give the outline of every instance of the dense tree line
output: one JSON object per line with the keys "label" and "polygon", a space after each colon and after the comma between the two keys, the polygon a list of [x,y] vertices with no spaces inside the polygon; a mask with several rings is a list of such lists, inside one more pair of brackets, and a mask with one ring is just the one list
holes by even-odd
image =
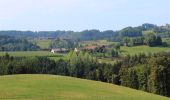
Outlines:
{"label": "dense tree line", "polygon": [[1,36],[0,37],[0,51],[28,51],[32,50],[30,51],[35,50],[39,50],[39,47],[36,45],[32,43],[25,39],[22,39],[9,36],[3,35]]}
{"label": "dense tree line", "polygon": [[122,66],[119,75],[120,73],[120,77],[121,85],[137,89],[143,90],[149,92],[158,94],[166,96],[170,96],[170,85],[169,87],[170,79],[170,58],[169,60],[170,54],[168,53],[160,53],[156,54],[148,56],[142,54],[142,55],[131,57],[127,57],[126,60],[123,61],[124,64]]}
{"label": "dense tree line", "polygon": [[[98,63],[97,59],[94,57],[93,57],[87,53],[83,52],[78,53],[72,52],[70,52],[67,57],[66,60],[61,59],[57,61],[51,60],[46,57],[26,57],[28,58],[22,57],[14,57],[10,56],[7,54],[4,56],[0,57],[0,75],[17,74],[48,74],[63,75],[75,77],[88,79],[101,81],[105,82],[116,83],[118,84],[117,79],[118,81],[118,71],[120,67],[120,65],[122,64],[118,63],[114,65],[108,64],[104,64]],[[104,69],[105,71],[105,72],[103,71]]]}
{"label": "dense tree line", "polygon": [[163,43],[162,40],[163,39],[154,32],[152,31],[144,31],[142,36],[136,37],[130,37],[132,38],[128,37],[124,37],[122,43],[126,46],[134,46],[143,45],[147,45],[151,47],[156,46],[167,46],[167,43]]}
{"label": "dense tree line", "polygon": [[30,31],[0,31],[0,35],[6,35],[19,38],[36,39],[52,39],[63,38],[75,40],[83,40],[81,41],[88,40],[97,40],[106,39],[110,39],[117,35],[117,32],[116,32],[109,30],[101,32],[102,31],[96,30],[85,30],[80,32],[68,31],[63,31],[57,30],[59,31],[34,31],[36,32]]}
{"label": "dense tree line", "polygon": [[99,63],[96,58],[91,56],[90,54],[83,52],[78,53],[74,52],[70,52],[66,58],[65,60],[61,59],[57,61],[51,60],[46,57],[30,57],[26,58],[22,57],[14,57],[10,56],[7,54],[4,56],[0,57],[0,75],[15,74],[49,74],[62,75],[75,77],[87,79],[94,80],[111,83],[128,87],[145,91],[149,92],[166,96],[170,96],[170,85],[169,87],[170,81],[170,53],[166,53],[165,51],[164,53],[150,54],[149,55],[141,54],[132,56],[128,56],[124,57],[121,61],[117,62],[114,64]]}

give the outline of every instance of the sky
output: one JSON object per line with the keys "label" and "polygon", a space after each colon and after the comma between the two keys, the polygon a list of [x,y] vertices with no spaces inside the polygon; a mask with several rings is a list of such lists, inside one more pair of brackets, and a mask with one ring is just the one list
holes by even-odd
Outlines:
{"label": "sky", "polygon": [[27,31],[25,30],[38,31],[48,31],[63,30],[67,30],[80,31],[88,29],[97,29],[102,31],[105,30],[119,30],[128,26],[138,26],[144,23],[150,23],[158,25],[162,25],[170,23],[170,0],[0,0],[0,30],[20,30]]}

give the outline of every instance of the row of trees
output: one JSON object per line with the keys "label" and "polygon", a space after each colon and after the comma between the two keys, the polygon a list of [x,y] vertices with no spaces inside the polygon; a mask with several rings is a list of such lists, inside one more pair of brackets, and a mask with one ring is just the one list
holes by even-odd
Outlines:
{"label": "row of trees", "polygon": [[7,54],[4,56],[0,57],[0,75],[17,74],[49,74],[62,75],[75,77],[88,79],[92,80],[96,80],[106,82],[114,83],[118,83],[115,79],[117,80],[118,78],[118,74],[120,66],[120,63],[118,63],[114,65],[108,64],[104,64],[98,63],[97,59],[89,54],[84,52],[77,53],[73,52],[70,52],[66,58],[65,60],[61,59],[57,61],[51,60],[46,57],[31,57],[27,58],[19,57],[14,57],[10,56]]}

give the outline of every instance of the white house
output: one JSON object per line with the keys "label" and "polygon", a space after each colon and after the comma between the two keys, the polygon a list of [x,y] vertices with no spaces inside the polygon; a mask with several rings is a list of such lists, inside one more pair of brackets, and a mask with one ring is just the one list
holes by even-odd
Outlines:
{"label": "white house", "polygon": [[73,50],[76,52],[78,52],[78,49],[76,48]]}
{"label": "white house", "polygon": [[51,52],[54,53],[65,53],[69,52],[69,50],[65,48],[54,48],[56,49],[52,49]]}
{"label": "white house", "polygon": [[51,51],[52,53],[56,53],[62,50],[58,48],[56,49],[52,49]]}

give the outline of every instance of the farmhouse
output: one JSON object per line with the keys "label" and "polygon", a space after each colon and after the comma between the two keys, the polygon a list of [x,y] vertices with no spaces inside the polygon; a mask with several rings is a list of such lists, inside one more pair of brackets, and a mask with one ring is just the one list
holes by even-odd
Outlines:
{"label": "farmhouse", "polygon": [[78,52],[80,51],[76,48],[75,47],[74,52]]}
{"label": "farmhouse", "polygon": [[65,53],[69,52],[69,50],[65,48],[54,48],[56,49],[52,49],[51,52],[54,53]]}

